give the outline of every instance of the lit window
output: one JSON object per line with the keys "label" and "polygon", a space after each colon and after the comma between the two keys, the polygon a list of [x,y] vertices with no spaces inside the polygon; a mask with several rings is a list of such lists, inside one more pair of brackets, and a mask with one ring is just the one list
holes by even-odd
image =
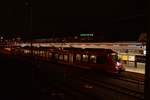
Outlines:
{"label": "lit window", "polygon": [[36,56],[38,52],[36,51],[34,51],[34,52]]}
{"label": "lit window", "polygon": [[43,55],[42,54],[42,51],[39,51],[39,56]]}
{"label": "lit window", "polygon": [[68,61],[68,55],[64,55],[64,61]]}
{"label": "lit window", "polygon": [[52,53],[50,53],[48,54],[50,58],[52,57]]}
{"label": "lit window", "polygon": [[90,62],[96,63],[96,56],[95,55],[91,55],[90,58]]}
{"label": "lit window", "polygon": [[48,50],[46,53],[46,56],[48,59],[49,55]]}
{"label": "lit window", "polygon": [[59,60],[63,60],[63,55],[59,55]]}
{"label": "lit window", "polygon": [[29,54],[29,50],[28,50],[23,51],[27,54],[28,52]]}
{"label": "lit window", "polygon": [[88,55],[83,55],[83,62],[88,62]]}
{"label": "lit window", "polygon": [[76,61],[81,61],[81,55],[80,54],[76,54]]}
{"label": "lit window", "polygon": [[55,58],[58,59],[58,54],[55,54]]}

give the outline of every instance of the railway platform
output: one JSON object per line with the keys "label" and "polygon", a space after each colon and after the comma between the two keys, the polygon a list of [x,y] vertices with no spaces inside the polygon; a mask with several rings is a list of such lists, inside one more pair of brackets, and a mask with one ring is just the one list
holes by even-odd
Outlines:
{"label": "railway platform", "polygon": [[138,62],[137,67],[127,65],[129,64],[124,64],[126,71],[131,72],[143,74],[145,74],[145,63],[139,63]]}

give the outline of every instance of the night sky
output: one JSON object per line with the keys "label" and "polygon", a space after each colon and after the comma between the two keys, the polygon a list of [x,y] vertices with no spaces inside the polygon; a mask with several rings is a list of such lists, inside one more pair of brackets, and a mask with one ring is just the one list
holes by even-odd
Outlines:
{"label": "night sky", "polygon": [[132,40],[136,39],[139,34],[146,31],[144,24],[145,22],[144,9],[144,1],[138,0],[105,0],[97,2],[91,2],[85,1],[81,2],[75,1],[76,2],[71,1],[69,2],[59,1],[51,2],[50,0],[46,1],[35,1],[35,2],[28,0],[13,0],[9,1],[5,0],[5,2],[0,3],[1,4],[0,15],[0,32],[8,36],[9,37],[17,36],[18,35],[24,37],[50,37],[55,33],[55,37],[63,34],[65,36],[69,36],[82,32],[94,32],[99,33],[103,32],[104,33],[110,38],[114,39],[118,38],[126,40]]}

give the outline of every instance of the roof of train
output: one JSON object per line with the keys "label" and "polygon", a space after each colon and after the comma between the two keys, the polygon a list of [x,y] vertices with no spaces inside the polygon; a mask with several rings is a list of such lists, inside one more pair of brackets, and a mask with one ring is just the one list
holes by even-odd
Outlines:
{"label": "roof of train", "polygon": [[[101,53],[117,53],[111,49],[97,48],[67,48],[69,47],[65,48],[61,48],[49,47],[42,47],[36,48],[38,47],[34,48],[33,49],[38,50],[47,50],[51,49],[55,51],[59,51],[62,50],[67,51],[71,51],[84,52],[88,52],[86,51],[90,52]],[[26,49],[31,49],[30,47],[23,47]]]}
{"label": "roof of train", "polygon": [[110,53],[117,53],[111,49],[97,48],[65,48],[62,50],[66,50],[79,51],[86,51],[93,52],[97,52]]}

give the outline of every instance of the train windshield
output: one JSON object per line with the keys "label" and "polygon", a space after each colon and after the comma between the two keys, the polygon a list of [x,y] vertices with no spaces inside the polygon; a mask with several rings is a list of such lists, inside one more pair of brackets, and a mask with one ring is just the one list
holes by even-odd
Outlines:
{"label": "train windshield", "polygon": [[113,53],[111,54],[113,61],[118,61],[118,57],[117,53]]}

